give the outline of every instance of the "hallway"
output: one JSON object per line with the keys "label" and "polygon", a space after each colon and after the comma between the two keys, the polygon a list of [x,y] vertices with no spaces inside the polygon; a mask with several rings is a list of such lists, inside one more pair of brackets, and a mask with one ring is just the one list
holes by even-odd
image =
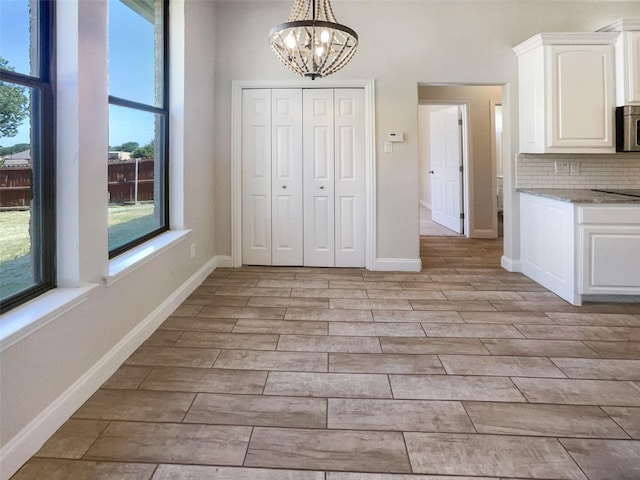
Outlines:
{"label": "hallway", "polygon": [[489,479],[630,480],[640,478],[640,304],[591,304],[575,308],[527,278],[499,268],[502,240],[472,240],[461,237],[422,237],[423,272],[417,273],[370,272],[365,270],[264,267],[216,270],[73,416],[13,478],[18,479],[57,479],[370,480],[485,480]]}

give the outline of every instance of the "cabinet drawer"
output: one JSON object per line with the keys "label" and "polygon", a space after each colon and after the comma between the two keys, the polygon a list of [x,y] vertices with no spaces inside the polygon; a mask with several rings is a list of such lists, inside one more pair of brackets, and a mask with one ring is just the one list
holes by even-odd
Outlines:
{"label": "cabinet drawer", "polygon": [[594,206],[578,207],[577,216],[577,224],[594,224],[617,225],[640,225],[640,204],[625,204],[623,205],[608,205]]}
{"label": "cabinet drawer", "polygon": [[634,226],[580,226],[580,235],[582,256],[579,293],[588,294],[640,294],[640,225]]}

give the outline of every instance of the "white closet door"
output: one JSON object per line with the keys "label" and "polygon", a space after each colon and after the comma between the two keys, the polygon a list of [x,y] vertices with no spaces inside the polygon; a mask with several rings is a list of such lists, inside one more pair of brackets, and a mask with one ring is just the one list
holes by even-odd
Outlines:
{"label": "white closet door", "polygon": [[366,184],[365,180],[364,123],[364,89],[336,89],[334,93],[335,99],[335,267],[363,267],[365,263],[365,196]]}
{"label": "white closet door", "polygon": [[242,220],[243,264],[271,265],[272,257],[271,226],[271,167],[271,89],[244,89],[243,93],[242,110]]}
{"label": "white closet door", "polygon": [[304,89],[303,94],[303,161],[304,193],[304,266],[335,266],[334,207],[334,97],[332,89]]}
{"label": "white closet door", "polygon": [[303,265],[303,230],[302,165],[302,90],[297,89],[272,90],[272,231],[272,265]]}

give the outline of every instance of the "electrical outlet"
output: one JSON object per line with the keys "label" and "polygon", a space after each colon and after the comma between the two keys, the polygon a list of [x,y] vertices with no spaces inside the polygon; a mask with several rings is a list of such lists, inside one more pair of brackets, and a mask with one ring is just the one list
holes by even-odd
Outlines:
{"label": "electrical outlet", "polygon": [[569,174],[570,172],[570,162],[559,161],[555,161],[554,163],[555,169],[555,173],[558,174]]}
{"label": "electrical outlet", "polygon": [[196,255],[196,244],[194,243],[193,242],[190,246],[190,258],[193,259]]}
{"label": "electrical outlet", "polygon": [[580,172],[580,162],[576,161],[572,161],[571,163],[570,161],[570,173],[573,174],[579,174]]}

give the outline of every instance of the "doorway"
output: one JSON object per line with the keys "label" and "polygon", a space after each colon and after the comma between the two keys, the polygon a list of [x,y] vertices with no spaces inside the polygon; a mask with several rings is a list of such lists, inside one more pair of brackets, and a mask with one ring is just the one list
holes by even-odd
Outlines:
{"label": "doorway", "polygon": [[[433,213],[437,211],[438,206],[434,204],[434,199],[438,194],[434,185],[433,176],[437,177],[436,161],[431,157],[443,148],[433,148],[433,129],[431,115],[441,115],[433,112],[450,110],[454,107],[460,109],[461,139],[456,141],[451,134],[445,155],[455,150],[456,142],[461,142],[462,172],[457,172],[460,179],[460,192],[459,197],[455,186],[444,190],[448,196],[446,206],[453,203],[448,200],[460,198],[460,211],[450,210],[449,220],[454,223],[456,213],[462,217],[462,235],[472,238],[497,238],[499,233],[498,223],[498,185],[496,152],[501,150],[497,144],[502,140],[496,137],[496,108],[502,101],[502,85],[481,86],[477,85],[419,85],[419,95],[418,116],[419,146],[419,196],[421,216],[420,235],[427,236],[459,235],[451,225],[447,226],[448,230],[444,231],[438,223],[425,221],[425,216],[433,215],[433,220],[440,221]],[[453,174],[455,165],[451,165],[451,174]]]}
{"label": "doorway", "polygon": [[466,179],[468,151],[467,139],[468,117],[468,107],[467,103],[445,102],[421,103],[418,108],[419,112],[419,149],[420,161],[419,165],[420,193],[420,236],[465,236],[468,230],[467,219],[465,215],[467,194],[466,189]]}

